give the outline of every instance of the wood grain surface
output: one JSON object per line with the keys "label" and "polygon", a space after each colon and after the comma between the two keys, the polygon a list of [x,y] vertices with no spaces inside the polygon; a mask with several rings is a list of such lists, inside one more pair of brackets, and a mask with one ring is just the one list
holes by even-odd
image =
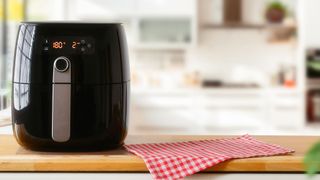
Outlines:
{"label": "wood grain surface", "polygon": [[[25,171],[38,172],[42,171],[49,172],[146,172],[148,171],[142,159],[125,151],[123,148],[112,150],[96,152],[46,152],[38,152],[26,150],[17,144],[13,136],[9,135],[0,135],[0,171],[13,172]],[[290,155],[274,156],[270,157],[252,158],[231,160],[217,165],[206,170],[210,172],[291,172],[298,172],[303,173],[305,169],[303,162],[304,155],[311,146],[320,139],[320,137],[314,136],[303,137],[299,136],[254,136],[258,139],[267,142],[277,144],[294,149],[296,152]],[[232,136],[149,136],[129,136],[126,140],[126,144],[139,143],[171,142],[206,139],[212,139],[228,137],[234,137]]]}

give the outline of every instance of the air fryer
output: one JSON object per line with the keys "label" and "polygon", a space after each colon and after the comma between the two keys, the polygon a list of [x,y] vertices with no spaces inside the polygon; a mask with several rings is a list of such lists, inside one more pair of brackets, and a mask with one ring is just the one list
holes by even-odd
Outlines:
{"label": "air fryer", "polygon": [[115,23],[110,24],[102,23],[52,23],[24,22],[20,24],[17,40],[14,59],[12,91],[12,119],[14,134],[18,143],[27,148],[34,150],[65,151],[81,151],[105,149],[118,147],[122,145],[126,136],[128,119],[130,86],[128,55],[124,29],[121,24]]}

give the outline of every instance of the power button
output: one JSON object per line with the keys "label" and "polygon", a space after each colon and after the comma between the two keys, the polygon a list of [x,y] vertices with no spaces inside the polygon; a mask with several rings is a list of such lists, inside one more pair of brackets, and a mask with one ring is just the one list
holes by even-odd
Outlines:
{"label": "power button", "polygon": [[54,66],[55,70],[59,72],[63,72],[67,71],[69,67],[70,61],[69,59],[63,56],[56,58],[54,62]]}

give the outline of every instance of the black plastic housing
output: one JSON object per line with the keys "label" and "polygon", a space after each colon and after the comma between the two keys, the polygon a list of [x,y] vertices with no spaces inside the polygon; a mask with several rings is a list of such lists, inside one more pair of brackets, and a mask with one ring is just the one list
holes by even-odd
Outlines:
{"label": "black plastic housing", "polygon": [[[34,150],[57,151],[86,151],[117,147],[122,145],[127,133],[127,127],[129,106],[130,82],[129,61],[125,33],[121,24],[115,23],[110,24],[98,23],[55,23],[33,22],[24,22],[20,24],[16,45],[13,70],[12,101],[12,121],[14,134],[19,144],[27,148]],[[64,56],[69,59],[72,67],[71,80],[71,124],[70,139],[66,142],[56,142],[51,138],[52,88],[53,61],[60,56]],[[84,39],[90,42],[90,47],[83,51],[80,47],[76,49],[66,48],[52,49],[52,39],[63,39],[68,41],[68,38],[80,40]]]}

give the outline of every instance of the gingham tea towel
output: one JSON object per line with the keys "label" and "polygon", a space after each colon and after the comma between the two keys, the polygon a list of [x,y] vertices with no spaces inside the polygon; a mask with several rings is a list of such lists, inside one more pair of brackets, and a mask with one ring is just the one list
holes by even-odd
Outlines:
{"label": "gingham tea towel", "polygon": [[222,139],[193,141],[169,143],[161,143],[135,144],[125,145],[125,147],[128,151],[137,155],[143,159],[153,178],[156,179],[179,179],[213,166],[219,163],[230,159],[255,157],[260,156],[268,156],[286,154],[295,152],[294,150],[263,142],[259,141],[248,135],[244,135],[239,137]]}

